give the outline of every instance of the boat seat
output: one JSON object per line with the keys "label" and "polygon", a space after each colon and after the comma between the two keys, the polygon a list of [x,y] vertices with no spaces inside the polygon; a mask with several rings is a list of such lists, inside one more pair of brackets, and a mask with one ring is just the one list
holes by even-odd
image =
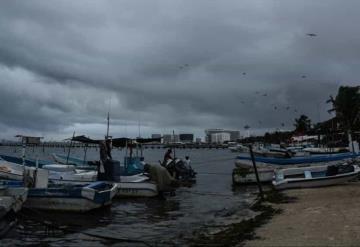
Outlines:
{"label": "boat seat", "polygon": [[312,175],[310,171],[304,171],[305,178],[307,179],[312,178]]}

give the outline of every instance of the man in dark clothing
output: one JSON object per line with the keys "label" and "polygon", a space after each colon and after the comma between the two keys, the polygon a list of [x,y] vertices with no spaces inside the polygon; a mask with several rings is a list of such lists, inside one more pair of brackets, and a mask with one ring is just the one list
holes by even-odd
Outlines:
{"label": "man in dark clothing", "polygon": [[102,141],[99,143],[100,151],[100,163],[98,169],[98,180],[109,180],[109,181],[113,180],[113,169],[112,165],[111,146],[111,141],[112,140],[108,139],[106,141]]}
{"label": "man in dark clothing", "polygon": [[171,155],[172,151],[171,149],[168,149],[164,156],[163,163],[164,167],[166,165],[168,161],[173,159]]}
{"label": "man in dark clothing", "polygon": [[111,150],[112,148],[112,141],[111,139],[107,139],[106,142],[106,153],[109,159],[112,160]]}

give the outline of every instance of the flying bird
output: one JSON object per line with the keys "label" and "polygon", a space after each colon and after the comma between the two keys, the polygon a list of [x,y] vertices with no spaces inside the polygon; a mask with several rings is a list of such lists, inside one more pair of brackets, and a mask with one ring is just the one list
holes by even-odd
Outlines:
{"label": "flying bird", "polygon": [[300,78],[306,78],[306,76],[304,75]]}
{"label": "flying bird", "polygon": [[246,75],[246,72],[243,72],[242,75]]}
{"label": "flying bird", "polygon": [[305,35],[312,37],[316,37],[318,35],[314,33],[308,33]]}
{"label": "flying bird", "polygon": [[263,93],[263,96],[267,96],[266,92],[264,95]]}

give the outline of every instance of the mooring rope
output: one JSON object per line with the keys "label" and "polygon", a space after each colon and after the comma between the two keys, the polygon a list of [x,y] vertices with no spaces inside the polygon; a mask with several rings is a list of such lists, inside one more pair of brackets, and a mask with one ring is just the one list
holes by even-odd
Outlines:
{"label": "mooring rope", "polygon": [[232,173],[228,173],[216,172],[197,172],[197,174],[202,175],[221,175],[228,176],[232,175]]}
{"label": "mooring rope", "polygon": [[183,192],[191,194],[194,194],[208,196],[206,195],[211,196],[217,196],[228,197],[235,196],[232,194],[224,194],[209,192],[203,192],[187,191],[181,191]]}
{"label": "mooring rope", "polygon": [[[210,163],[224,161],[234,161],[235,159],[235,157],[229,157],[227,158],[217,159],[202,161],[204,162],[192,162],[192,164],[197,165],[197,167],[200,165],[209,165]],[[211,165],[213,165],[212,163]]]}

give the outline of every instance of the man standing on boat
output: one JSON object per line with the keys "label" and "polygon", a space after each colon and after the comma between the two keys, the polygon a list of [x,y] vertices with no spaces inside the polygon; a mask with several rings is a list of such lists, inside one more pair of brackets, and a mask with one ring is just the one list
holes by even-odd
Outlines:
{"label": "man standing on boat", "polygon": [[171,157],[172,150],[170,149],[168,149],[164,156],[163,163],[162,165],[165,166],[166,166],[166,164],[170,161],[168,160],[173,160],[172,155]]}
{"label": "man standing on boat", "polygon": [[113,180],[113,169],[112,165],[111,146],[111,139],[106,139],[108,140],[102,141],[99,143],[100,153],[100,163],[98,169],[98,180],[106,180],[110,181]]}

